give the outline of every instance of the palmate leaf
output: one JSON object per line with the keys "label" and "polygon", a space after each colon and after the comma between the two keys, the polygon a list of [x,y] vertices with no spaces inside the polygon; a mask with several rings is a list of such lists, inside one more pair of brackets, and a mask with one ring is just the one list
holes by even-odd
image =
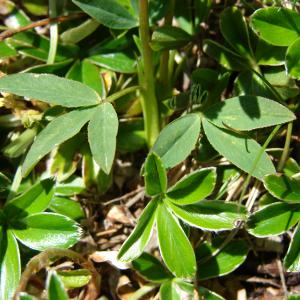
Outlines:
{"label": "palmate leaf", "polygon": [[255,141],[247,137],[236,133],[232,131],[220,128],[214,125],[207,120],[203,118],[203,124],[204,130],[208,140],[211,144],[218,152],[235,165],[246,172],[259,179],[262,180],[265,175],[270,174],[274,174],[276,171],[269,156],[264,152],[263,153],[260,159],[257,163],[254,170],[253,169],[254,163],[261,151],[261,146]]}
{"label": "palmate leaf", "polygon": [[41,159],[47,154],[56,146],[64,142],[72,137],[77,134],[86,123],[90,120],[92,116],[96,111],[97,107],[93,107],[91,108],[87,108],[75,110],[65,114],[58,117],[52,121],[39,133],[29,151],[27,155],[23,164],[22,171],[23,176],[26,176],[40,159]]}
{"label": "palmate leaf", "polygon": [[59,105],[66,107],[74,107],[89,106],[97,104],[100,102],[100,97],[94,90],[79,82],[63,78],[49,74],[42,74],[20,73],[19,74],[7,75],[0,78],[0,91],[14,94],[31,99],[40,100],[50,104]]}

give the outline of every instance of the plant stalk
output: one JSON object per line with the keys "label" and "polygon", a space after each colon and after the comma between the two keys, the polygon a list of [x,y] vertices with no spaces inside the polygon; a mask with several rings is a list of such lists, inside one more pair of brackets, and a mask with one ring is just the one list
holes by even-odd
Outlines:
{"label": "plant stalk", "polygon": [[[50,25],[50,46],[47,60],[47,64],[53,64],[55,61],[56,54],[57,50],[58,38],[58,24],[53,22],[51,22]],[[54,18],[57,17],[57,13],[56,0],[49,0],[49,16],[50,18]]]}
{"label": "plant stalk", "polygon": [[160,124],[158,106],[155,90],[155,84],[153,64],[152,55],[152,51],[150,47],[150,36],[148,18],[149,20],[148,11],[148,0],[139,0],[139,16],[140,22],[139,33],[141,41],[142,63],[142,71],[143,75],[140,79],[142,88],[142,97],[143,95],[142,103],[147,141],[149,147],[152,147],[160,131]]}
{"label": "plant stalk", "polygon": [[288,158],[292,134],[293,124],[291,121],[289,124],[288,122],[286,137],[284,148],[278,165],[277,171],[280,172],[282,171]]}

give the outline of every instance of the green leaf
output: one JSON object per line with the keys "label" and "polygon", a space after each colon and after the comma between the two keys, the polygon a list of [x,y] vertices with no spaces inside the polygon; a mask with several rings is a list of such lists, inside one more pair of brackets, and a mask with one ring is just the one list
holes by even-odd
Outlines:
{"label": "green leaf", "polygon": [[1,172],[0,173],[0,192],[5,190],[8,189],[9,186],[11,182],[9,178]]}
{"label": "green leaf", "polygon": [[20,300],[36,300],[36,298],[32,296],[27,294],[27,293],[22,292],[19,296]]}
{"label": "green leaf", "polygon": [[64,215],[74,220],[80,219],[84,218],[85,215],[80,203],[71,199],[62,197],[54,197],[51,202],[50,205],[49,209],[54,212],[60,214]]}
{"label": "green leaf", "polygon": [[250,24],[252,28],[262,39],[271,44],[279,46],[288,46],[294,42],[300,35],[300,16],[297,12],[290,9],[283,8],[279,7],[270,7],[256,10],[254,14],[252,15]]}
{"label": "green leaf", "polygon": [[64,286],[62,282],[56,273],[57,272],[51,271],[49,275],[47,286],[48,296],[48,300],[67,300],[69,299],[67,294],[64,288]]}
{"label": "green leaf", "polygon": [[0,57],[1,59],[9,57],[16,56],[17,54],[16,50],[13,48],[9,46],[3,41],[1,41],[0,44]]}
{"label": "green leaf", "polygon": [[167,175],[164,167],[162,162],[160,158],[155,152],[151,152],[148,156],[145,162],[144,171],[145,186],[146,192],[147,195],[152,196],[162,193],[165,193],[167,188]]}
{"label": "green leaf", "polygon": [[133,261],[132,260],[132,264],[135,270],[137,270],[140,275],[147,280],[151,282],[154,282],[161,283],[172,278],[172,276],[169,272],[168,273],[164,267],[157,258],[145,252],[140,256],[140,257]]}
{"label": "green leaf", "polygon": [[115,154],[116,146],[116,138],[118,130],[118,117],[112,104],[108,103],[104,103],[97,107],[96,110],[91,119],[88,126],[88,138],[91,149],[92,154],[94,158],[101,168],[106,174],[109,174],[112,166]]}
{"label": "green leaf", "polygon": [[249,250],[249,246],[247,244],[244,240],[232,240],[222,249],[215,255],[211,255],[216,252],[223,243],[225,239],[217,238],[212,241],[211,245],[207,242],[200,245],[200,247],[196,249],[196,255],[198,263],[198,276],[199,280],[205,280],[211,278],[222,276],[230,273],[240,266],[246,259]]}
{"label": "green leaf", "polygon": [[185,176],[181,179],[174,185],[170,188],[166,194],[166,198],[171,201],[179,205],[191,204],[202,200],[212,193],[216,182],[216,168],[203,168]]}
{"label": "green leaf", "polygon": [[248,221],[248,231],[253,235],[259,237],[264,237],[278,235],[283,233],[287,231],[299,221],[300,217],[300,204],[278,203],[274,203],[264,207],[251,215]]}
{"label": "green leaf", "polygon": [[182,206],[178,206],[169,201],[166,203],[180,219],[192,226],[197,227],[201,229],[214,231],[229,230],[235,228],[237,221],[245,219],[246,214],[246,210],[243,206],[239,207],[236,203],[233,203],[216,200],[204,200],[198,203],[190,205]]}
{"label": "green leaf", "polygon": [[153,32],[150,44],[152,49],[156,51],[164,50],[169,49],[176,49],[180,48],[184,46],[191,41],[191,35],[190,35],[182,29],[181,28],[167,25],[166,25],[159,27]]}
{"label": "green leaf", "polygon": [[163,203],[160,203],[157,209],[156,220],[159,245],[160,251],[163,259],[166,265],[171,272],[177,277],[190,279],[194,277],[196,270],[196,261],[193,249],[188,239],[180,225],[178,221]]}
{"label": "green leaf", "polygon": [[113,52],[111,53],[106,53],[94,55],[88,58],[88,60],[92,63],[100,66],[104,68],[115,72],[126,73],[130,74],[136,72],[136,60],[127,54],[122,52]]}
{"label": "green leaf", "polygon": [[6,231],[0,227],[0,300],[11,300],[13,296],[18,285],[21,274],[21,268],[19,248],[16,240],[13,235],[10,231]]}
{"label": "green leaf", "polygon": [[254,171],[253,170],[254,163],[261,151],[261,146],[255,141],[251,139],[246,136],[240,135],[234,132],[227,130],[219,128],[212,124],[208,121],[204,119],[203,121],[203,125],[205,133],[208,139],[211,144],[218,152],[235,165],[247,173],[252,172],[251,175],[261,180],[262,180],[264,176],[268,174],[272,174],[276,172],[271,160],[268,155],[264,152],[258,162]]}
{"label": "green leaf", "polygon": [[91,34],[98,28],[100,24],[96,21],[92,19],[88,19],[77,27],[72,27],[61,34],[61,39],[64,43],[68,43],[73,44],[77,43],[84,39]]}
{"label": "green leaf", "polygon": [[241,55],[245,57],[252,58],[252,52],[249,37],[247,25],[243,16],[240,10],[236,7],[232,6],[233,7],[229,7],[222,12],[220,19],[220,27],[222,34],[231,47],[237,51]]}
{"label": "green leaf", "polygon": [[124,3],[122,6],[122,1],[110,0],[111,1],[103,0],[71,0],[85,12],[102,24],[110,28],[117,29],[129,29],[138,26],[138,20],[126,9]]}
{"label": "green leaf", "polygon": [[291,77],[299,80],[300,78],[300,55],[299,51],[300,43],[300,38],[298,39],[288,47],[286,54],[286,68],[289,76]]}
{"label": "green leaf", "polygon": [[207,300],[225,300],[224,298],[214,292],[211,291],[203,287],[199,287],[197,288],[198,294],[200,297],[200,299]]}
{"label": "green leaf", "polygon": [[288,109],[282,105],[274,101],[262,97],[252,96],[238,96],[240,97],[235,97],[222,102],[217,103],[204,112],[205,116],[215,125],[219,127],[226,128],[226,126],[237,130],[251,130],[259,128],[267,127],[289,122],[295,119],[295,115]]}
{"label": "green leaf", "polygon": [[283,65],[285,61],[286,49],[287,51],[286,47],[280,47],[272,45],[267,43],[263,40],[259,39],[257,45],[255,53],[256,60],[259,65],[263,65],[274,66]]}
{"label": "green leaf", "polygon": [[11,93],[31,99],[37,99],[55,105],[59,105],[67,107],[77,107],[94,105],[99,103],[100,99],[98,95],[95,91],[79,82],[63,78],[49,74],[42,74],[20,73],[19,74],[7,75],[0,78],[0,91],[3,92]]}
{"label": "green leaf", "polygon": [[74,245],[80,238],[81,234],[81,230],[75,222],[69,218],[62,215],[51,213],[36,213],[38,214],[33,214],[15,223],[12,231],[17,238],[25,245],[30,248],[41,251],[45,250],[48,248],[68,248]]}
{"label": "green leaf", "polygon": [[200,132],[200,117],[195,114],[189,114],[179,118],[172,122],[162,130],[153,147],[151,150],[160,156],[165,167],[169,168],[173,167],[183,161],[191,152],[194,148],[199,136]]}
{"label": "green leaf", "polygon": [[293,234],[288,250],[284,259],[284,265],[285,269],[289,272],[300,272],[300,225],[299,223]]}
{"label": "green leaf", "polygon": [[214,41],[210,40],[204,40],[203,43],[203,49],[206,54],[213,58],[221,65],[225,68],[230,70],[239,71],[244,70],[249,68],[249,62],[241,56],[237,54],[220,44]]}
{"label": "green leaf", "polygon": [[62,183],[57,183],[56,187],[55,188],[55,194],[59,195],[68,196],[72,196],[75,194],[79,194],[84,192],[85,190],[85,185],[83,180],[81,177],[77,177],[73,176],[72,177]]}
{"label": "green leaf", "polygon": [[134,229],[119,251],[118,255],[118,259],[125,262],[131,261],[137,258],[141,255],[151,236],[153,227],[155,220],[155,216],[158,203],[158,199],[154,197],[149,203],[144,210],[139,219]]}
{"label": "green leaf", "polygon": [[186,300],[190,300],[194,299],[194,289],[193,285],[182,280],[178,278],[173,279],[163,283],[160,288],[160,299],[169,300],[180,300],[184,299]]}
{"label": "green leaf", "polygon": [[39,133],[29,151],[26,157],[22,168],[22,172],[23,176],[26,176],[40,159],[41,159],[53,149],[53,148],[69,139],[78,133],[81,129],[91,118],[93,114],[97,109],[97,107],[90,108],[74,110],[70,112],[60,116],[56,118],[52,121]]}
{"label": "green leaf", "polygon": [[281,200],[294,202],[300,202],[300,183],[299,179],[296,179],[292,177],[291,178],[285,175],[275,174],[270,174],[272,175],[267,175],[264,179],[264,184],[269,193],[275,197]]}
{"label": "green leaf", "polygon": [[57,274],[64,286],[64,287],[69,288],[79,288],[84,286],[89,283],[92,277],[92,275],[90,271],[86,269],[76,269],[78,270],[62,271],[58,271]]}
{"label": "green leaf", "polygon": [[47,209],[51,201],[54,194],[54,181],[51,179],[46,179],[37,183],[24,193],[8,202],[7,203],[4,208],[4,213],[8,219],[13,219],[23,217],[32,214],[42,212]]}

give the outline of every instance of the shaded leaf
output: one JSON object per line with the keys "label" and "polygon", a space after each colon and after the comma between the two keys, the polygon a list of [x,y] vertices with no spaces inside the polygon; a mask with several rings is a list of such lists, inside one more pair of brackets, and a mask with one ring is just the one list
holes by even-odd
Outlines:
{"label": "shaded leaf", "polygon": [[49,209],[54,212],[60,214],[64,215],[74,220],[84,218],[85,215],[82,207],[81,206],[80,202],[75,201],[68,198],[60,197],[55,196],[51,201]]}
{"label": "shaded leaf", "polygon": [[157,209],[156,219],[158,236],[159,246],[162,257],[165,263],[168,268],[176,277],[181,278],[193,278],[195,274],[196,270],[196,261],[193,249],[188,239],[180,225],[178,221],[171,213],[166,206],[162,203],[160,203]]}
{"label": "shaded leaf", "polygon": [[204,112],[205,116],[215,125],[219,127],[226,128],[226,126],[238,130],[251,130],[259,128],[267,127],[289,122],[295,119],[295,115],[288,109],[282,105],[266,98],[254,96],[238,96],[240,97],[235,97],[222,102],[217,103]]}
{"label": "shaded leaf", "polygon": [[211,291],[203,287],[199,287],[197,288],[198,294],[200,296],[200,300],[202,296],[203,300],[225,300],[224,298],[214,292]]}
{"label": "shaded leaf", "polygon": [[191,152],[194,148],[200,133],[200,117],[195,114],[188,114],[188,115],[181,117],[170,123],[162,130],[157,139],[152,149],[152,151],[160,156],[165,167],[169,168],[173,167],[183,161]]}
{"label": "shaded leaf", "polygon": [[278,235],[283,233],[287,231],[299,221],[300,217],[300,204],[278,203],[274,203],[264,207],[251,215],[248,221],[248,231],[253,235],[259,237],[264,237]]}
{"label": "shaded leaf", "polygon": [[56,273],[57,272],[52,271],[48,276],[49,276],[47,286],[48,296],[48,300],[67,300],[69,299],[67,294],[64,288],[64,286],[62,282]]}
{"label": "shaded leaf", "polygon": [[294,231],[288,250],[284,259],[284,266],[288,272],[300,272],[300,225],[299,223],[297,227]]}
{"label": "shaded leaf", "polygon": [[215,168],[203,168],[185,176],[181,179],[173,186],[170,188],[166,194],[166,198],[171,201],[179,205],[184,205],[189,204],[200,201],[205,198],[212,193],[216,182],[216,172]]}
{"label": "shaded leaf", "polygon": [[211,278],[222,276],[230,273],[240,266],[246,259],[248,254],[249,248],[247,244],[244,240],[233,240],[226,245],[220,252],[213,256],[211,255],[217,251],[224,241],[224,239],[217,238],[212,241],[211,245],[207,242],[200,245],[200,247],[196,249],[196,255],[198,263],[198,276],[199,280],[205,280]]}
{"label": "shaded leaf", "polygon": [[118,117],[112,104],[108,103],[104,103],[97,107],[96,110],[91,119],[88,126],[88,138],[91,149],[92,154],[94,158],[101,168],[106,174],[109,174],[112,166],[115,154],[116,146],[116,138],[118,130]]}
{"label": "shaded leaf", "polygon": [[231,162],[238,167],[248,173],[251,172],[251,175],[261,180],[262,180],[264,176],[268,174],[272,174],[276,172],[271,160],[267,154],[264,151],[260,159],[257,163],[255,169],[253,170],[254,163],[259,154],[261,150],[261,146],[255,141],[247,137],[225,129],[219,128],[212,124],[208,121],[204,119],[203,122],[204,130],[207,137],[212,146],[222,155]]}
{"label": "shaded leaf", "polygon": [[0,78],[0,91],[3,92],[11,93],[28,98],[36,100],[37,99],[51,104],[64,106],[67,107],[73,107],[88,106],[98,104],[100,100],[99,96],[95,91],[79,82],[48,74],[19,73],[19,74],[6,75]]}
{"label": "shaded leaf", "polygon": [[131,261],[137,258],[141,255],[151,236],[153,227],[155,220],[155,216],[158,203],[158,199],[152,199],[146,207],[140,217],[137,224],[132,232],[119,251],[118,259],[124,262]]}
{"label": "shaded leaf", "polygon": [[193,285],[178,278],[173,279],[163,283],[160,288],[160,299],[173,300],[182,300],[180,299],[190,300],[194,299],[194,289]]}
{"label": "shaded leaf", "polygon": [[289,76],[291,77],[299,80],[300,78],[300,55],[299,51],[300,45],[300,38],[297,39],[297,40],[288,47],[286,54],[286,68]]}

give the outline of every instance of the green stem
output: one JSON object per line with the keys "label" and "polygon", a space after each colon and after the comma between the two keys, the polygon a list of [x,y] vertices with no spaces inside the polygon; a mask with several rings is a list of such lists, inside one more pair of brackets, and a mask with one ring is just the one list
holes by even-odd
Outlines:
{"label": "green stem", "polygon": [[123,90],[121,90],[113,94],[106,98],[106,101],[109,102],[113,102],[117,99],[125,95],[138,90],[140,89],[140,86],[133,86],[129,87]]}
{"label": "green stem", "polygon": [[150,148],[154,143],[160,131],[160,127],[158,105],[155,90],[155,83],[153,66],[152,55],[152,51],[150,47],[150,36],[148,20],[148,0],[139,0],[139,12],[140,26],[139,31],[141,42],[143,76],[140,75],[140,81],[142,78],[142,94],[143,96],[142,103],[144,117],[145,127],[148,145]]}
{"label": "green stem", "polygon": [[287,127],[287,131],[285,143],[283,151],[278,165],[277,171],[280,172],[282,171],[288,158],[292,134],[293,124],[294,123],[290,122]]}
{"label": "green stem", "polygon": [[23,158],[22,161],[18,167],[15,173],[14,178],[12,184],[10,188],[10,191],[7,198],[7,201],[9,201],[13,198],[14,198],[17,193],[18,190],[20,186],[22,179],[22,168]]}
{"label": "green stem", "polygon": [[[47,60],[47,64],[53,64],[55,61],[56,54],[57,50],[58,38],[58,25],[59,24],[51,22],[53,23],[50,23],[50,46]],[[49,16],[50,18],[54,18],[57,17],[56,2],[56,0],[49,0]]]}

